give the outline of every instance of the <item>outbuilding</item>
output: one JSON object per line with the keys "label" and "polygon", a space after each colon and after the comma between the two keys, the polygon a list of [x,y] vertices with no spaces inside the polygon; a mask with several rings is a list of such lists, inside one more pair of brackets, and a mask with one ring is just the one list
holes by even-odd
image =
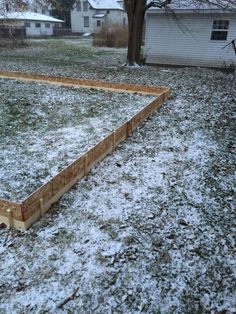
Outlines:
{"label": "outbuilding", "polygon": [[25,27],[26,31],[26,35],[27,37],[34,36],[52,36],[54,33],[54,28],[60,28],[64,22],[65,21],[61,20],[55,18],[51,16],[46,15],[32,12],[14,12],[12,13],[8,13],[3,16],[0,16],[0,25],[4,26],[5,25],[13,27],[11,28]]}
{"label": "outbuilding", "polygon": [[145,52],[146,62],[150,64],[178,65],[217,67],[236,67],[236,10],[231,8],[225,9],[220,9],[206,5],[182,5],[180,1],[176,1],[168,10],[152,8],[147,11],[146,18],[145,43]]}

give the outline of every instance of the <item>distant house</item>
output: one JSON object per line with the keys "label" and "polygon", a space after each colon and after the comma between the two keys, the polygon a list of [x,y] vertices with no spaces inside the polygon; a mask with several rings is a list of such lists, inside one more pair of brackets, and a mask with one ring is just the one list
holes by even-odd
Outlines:
{"label": "distant house", "polygon": [[28,4],[27,11],[28,11],[41,14],[48,15],[50,16],[51,14],[51,9],[52,11],[51,5],[45,4],[45,2],[40,0],[27,0]]}
{"label": "distant house", "polygon": [[122,1],[110,0],[91,0],[85,1],[77,0],[74,7],[71,11],[71,22],[72,32],[81,33],[95,33],[100,31],[104,27],[108,27],[115,24],[119,24],[122,26],[127,26],[127,17],[122,5]]}
{"label": "distant house", "polygon": [[53,35],[53,32],[54,28],[58,28],[61,27],[64,21],[45,15],[37,13],[29,12],[14,12],[12,13],[8,13],[3,16],[0,16],[0,26],[10,26],[13,28],[21,27],[25,27],[26,31],[26,36],[49,36]]}
{"label": "distant house", "polygon": [[231,9],[226,10],[222,10],[205,5],[197,6],[191,5],[185,6],[181,5],[181,1],[176,1],[169,10],[163,10],[152,8],[147,11],[146,18],[145,43],[145,54],[147,63],[155,64],[180,65],[218,67],[228,67],[236,64],[236,11]]}

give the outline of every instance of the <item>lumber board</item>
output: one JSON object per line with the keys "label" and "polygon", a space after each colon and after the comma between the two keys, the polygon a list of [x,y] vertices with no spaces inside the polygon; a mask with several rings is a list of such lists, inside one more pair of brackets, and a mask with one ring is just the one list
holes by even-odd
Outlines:
{"label": "lumber board", "polygon": [[0,221],[11,227],[23,230],[28,228],[42,216],[50,208],[52,204],[59,200],[62,195],[66,192],[90,171],[91,168],[103,159],[109,154],[123,141],[132,134],[135,129],[150,115],[166,101],[170,95],[170,89],[163,87],[151,87],[132,84],[98,82],[100,81],[83,80],[71,78],[55,77],[51,77],[43,75],[33,75],[29,73],[13,72],[6,72],[0,71],[0,77],[17,78],[43,80],[47,82],[71,84],[76,84],[90,87],[95,86],[103,89],[112,88],[117,91],[123,91],[127,89],[132,92],[139,92],[157,95],[156,99],[149,104],[121,126],[114,130],[105,138],[90,149],[84,154],[71,163],[45,184],[28,196],[23,202],[19,203],[6,200],[0,198]]}
{"label": "lumber board", "polygon": [[9,227],[14,227],[14,221],[23,221],[24,219],[22,213],[22,205],[19,203],[3,199],[0,199],[0,223],[3,223]]}
{"label": "lumber board", "polygon": [[158,95],[166,91],[167,87],[162,87],[148,86],[136,84],[120,83],[102,81],[73,78],[54,76],[49,76],[41,74],[35,74],[23,72],[0,71],[0,77],[14,79],[30,81],[38,81],[48,83],[63,85],[71,86],[76,87],[76,86],[86,88],[93,88],[106,90],[128,92],[145,94],[154,95]]}

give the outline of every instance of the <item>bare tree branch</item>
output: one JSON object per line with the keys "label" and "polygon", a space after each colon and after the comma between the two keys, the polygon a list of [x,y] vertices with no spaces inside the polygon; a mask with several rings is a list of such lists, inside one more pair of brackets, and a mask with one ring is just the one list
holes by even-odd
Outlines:
{"label": "bare tree branch", "polygon": [[152,7],[156,7],[161,8],[165,7],[170,4],[171,4],[172,0],[167,0],[165,1],[152,1],[148,4],[145,6],[145,10],[146,10]]}

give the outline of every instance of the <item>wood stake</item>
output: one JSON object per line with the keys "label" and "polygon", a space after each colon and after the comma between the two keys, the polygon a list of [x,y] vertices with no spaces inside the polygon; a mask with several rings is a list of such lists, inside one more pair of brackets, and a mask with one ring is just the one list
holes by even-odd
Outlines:
{"label": "wood stake", "polygon": [[10,208],[6,210],[8,219],[8,223],[10,228],[14,228],[13,215],[12,209]]}
{"label": "wood stake", "polygon": [[84,171],[86,175],[87,173],[88,168],[87,170],[88,167],[88,156],[86,153],[85,158],[85,162]]}
{"label": "wood stake", "polygon": [[43,217],[44,213],[43,200],[43,198],[40,198],[40,216]]}
{"label": "wood stake", "polygon": [[130,122],[132,123],[128,122],[127,133],[127,137],[131,136],[133,132],[134,127],[134,123],[132,122]]}

